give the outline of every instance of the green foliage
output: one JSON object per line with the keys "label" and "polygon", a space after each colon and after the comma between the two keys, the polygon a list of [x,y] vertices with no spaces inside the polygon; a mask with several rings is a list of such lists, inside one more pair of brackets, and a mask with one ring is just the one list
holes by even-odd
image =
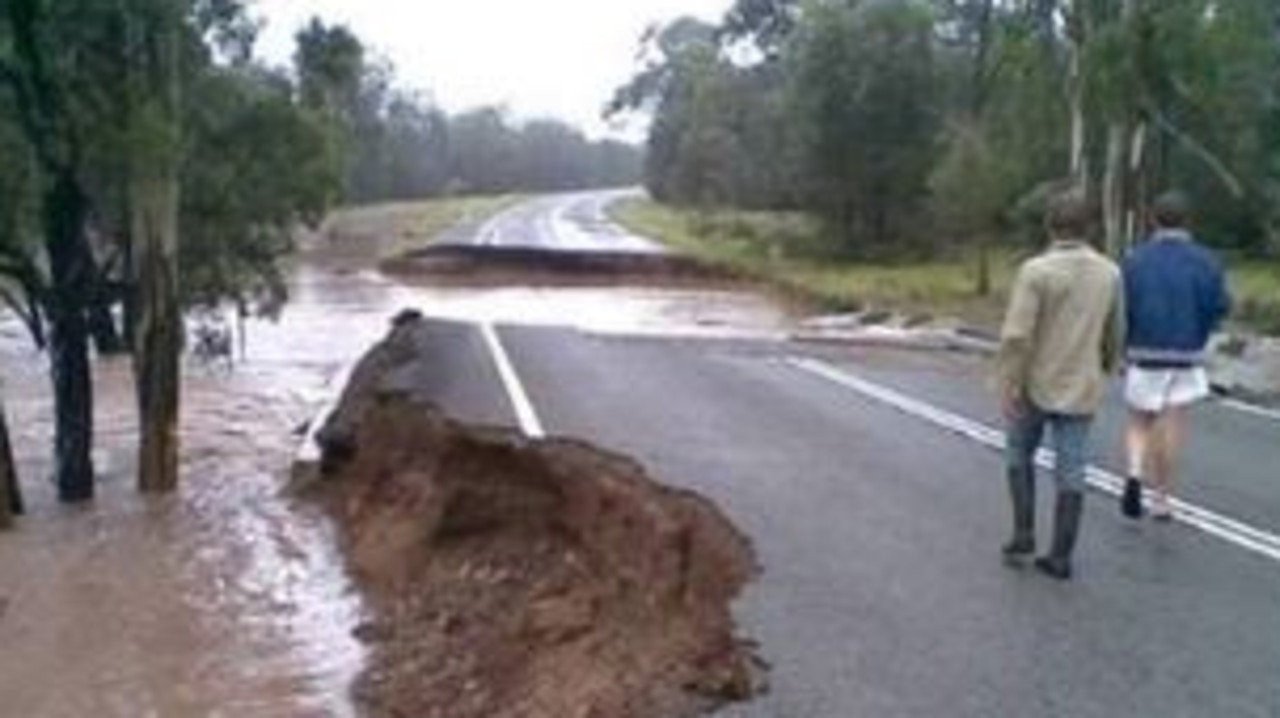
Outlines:
{"label": "green foliage", "polygon": [[[611,209],[614,218],[635,233],[651,237],[676,250],[762,280],[784,291],[832,310],[887,308],[909,313],[962,318],[981,326],[997,328],[1004,310],[1004,298],[1016,270],[1030,249],[999,248],[990,255],[991,293],[984,295],[973,292],[973,248],[952,249],[961,256],[909,262],[852,260],[823,256],[818,250],[829,242],[824,225],[805,213],[744,211],[725,209],[708,212],[676,208],[642,199],[620,202]],[[1239,306],[1233,319],[1280,337],[1280,262],[1252,260],[1228,255],[1229,284]]]}
{"label": "green foliage", "polygon": [[213,305],[228,299],[266,311],[278,308],[286,295],[278,261],[292,249],[292,233],[302,224],[318,224],[340,189],[337,169],[322,121],[313,113],[292,103],[287,82],[260,69],[250,68],[217,68],[203,75],[192,89],[203,101],[191,107],[188,122],[189,148],[182,176],[183,185],[181,263],[185,270],[181,288],[185,304]]}
{"label": "green foliage", "polygon": [[35,244],[35,238],[39,236],[38,203],[35,181],[38,171],[31,149],[24,139],[20,128],[10,113],[0,114],[0,157],[5,158],[0,165],[0,257],[10,258],[17,254],[23,254]]}
{"label": "green foliage", "polygon": [[807,152],[807,166],[815,188],[813,206],[838,228],[846,251],[855,252],[865,249],[864,242],[879,248],[906,239],[911,219],[919,212],[929,170],[934,160],[939,113],[934,101],[936,91],[931,16],[927,7],[916,2],[871,3],[855,7],[837,3],[815,4],[802,18],[795,40],[794,87],[796,118]]}
{"label": "green foliage", "polygon": [[49,284],[47,273],[36,261],[40,255],[41,227],[39,219],[40,200],[37,190],[38,167],[33,155],[12,115],[0,112],[0,155],[4,160],[0,165],[0,305],[17,313],[31,328],[40,343],[38,300],[43,298]]}
{"label": "green foliage", "polygon": [[339,25],[329,26],[318,18],[312,18],[309,24],[297,33],[294,65],[298,79],[298,91],[302,105],[323,114],[344,127],[351,127],[355,123],[366,71],[366,53],[362,42],[346,27]]}
{"label": "green foliage", "polygon": [[982,128],[958,125],[951,131],[946,149],[928,179],[933,213],[939,232],[948,232],[964,237],[986,232],[1003,221],[1005,212],[1020,188],[1011,181],[1014,172],[1007,157],[995,153]]}
{"label": "green foliage", "polygon": [[780,207],[794,204],[798,196],[799,154],[789,120],[786,77],[779,67],[770,64],[745,66],[730,61],[720,52],[714,28],[694,19],[684,18],[652,30],[647,36],[645,53],[650,59],[644,69],[615,95],[610,111],[652,111],[654,115],[647,147],[645,175],[649,192],[667,202],[702,205],[732,204],[753,207]]}
{"label": "green foliage", "polygon": [[691,205],[802,209],[828,219],[844,251],[858,253],[943,251],[991,236],[1014,239],[1008,217],[1075,170],[1074,139],[1081,139],[1081,178],[1097,193],[1105,186],[1116,188],[1106,206],[1142,221],[1142,202],[1166,186],[1182,187],[1196,198],[1199,233],[1222,247],[1280,255],[1280,45],[1275,38],[1280,9],[1274,0],[808,0],[737,0],[718,27],[685,18],[646,33],[640,72],[618,92],[610,109],[652,113],[646,181],[652,195],[666,202]]}
{"label": "green foliage", "polygon": [[995,28],[990,73],[990,84],[999,90],[989,93],[979,117],[969,119],[978,123],[992,155],[998,157],[1010,173],[1009,182],[1016,192],[1027,192],[1044,180],[1065,176],[1069,161],[1069,126],[1068,107],[1057,58],[1047,51],[1033,27],[1023,23],[1007,21]]}
{"label": "green foliage", "polygon": [[828,244],[825,225],[804,214],[723,210],[709,213],[673,208],[642,199],[614,205],[613,216],[630,230],[657,239],[678,250],[776,286],[782,293],[835,312],[885,307],[916,314],[959,316],[986,326],[996,322],[1001,312],[1001,298],[1016,266],[1015,256],[1005,253],[993,258],[993,285],[1000,290],[990,297],[975,297],[967,265],[952,261],[904,262],[873,262],[814,256],[808,249]]}
{"label": "green foliage", "polygon": [[[252,42],[256,29],[239,0],[134,0],[121,4],[72,1],[41,4],[35,47],[48,59],[42,91],[58,110],[59,124],[32,127],[9,101],[0,106],[0,141],[6,160],[0,168],[0,245],[29,268],[47,265],[41,245],[30,238],[45,232],[35,203],[56,162],[71,162],[89,197],[92,224],[81,231],[96,238],[103,271],[116,286],[125,287],[132,281],[123,262],[130,238],[131,185],[173,162],[180,185],[179,248],[184,272],[179,288],[187,304],[281,298],[278,261],[290,247],[289,237],[299,223],[317,221],[338,196],[338,163],[319,112],[295,104],[293,82],[253,64]],[[181,91],[156,93],[153,68],[163,49],[147,35],[148,23],[177,21]],[[17,92],[33,93],[32,86],[0,83],[0,96],[14,100]],[[0,42],[0,63],[6,62],[18,48],[11,42]],[[0,22],[0,39],[12,40],[13,24]],[[42,163],[22,159],[51,154]],[[38,289],[27,282],[27,295]]]}
{"label": "green foliage", "polygon": [[725,17],[721,30],[721,36],[731,42],[748,41],[767,57],[776,57],[781,51],[782,46],[794,30],[797,24],[801,8],[801,0],[736,0]]}

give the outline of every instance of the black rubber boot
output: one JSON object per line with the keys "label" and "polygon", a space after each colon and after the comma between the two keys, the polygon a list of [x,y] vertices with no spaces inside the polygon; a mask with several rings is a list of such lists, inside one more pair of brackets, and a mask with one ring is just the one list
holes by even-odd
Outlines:
{"label": "black rubber boot", "polygon": [[1035,516],[1035,479],[1034,470],[1029,470],[1025,476],[1015,469],[1009,469],[1007,477],[1012,510],[1013,532],[1011,540],[1002,548],[1002,555],[1005,561],[1013,565],[1020,565],[1035,554],[1034,520]]}
{"label": "black rubber boot", "polygon": [[1137,519],[1141,518],[1143,514],[1142,493],[1142,483],[1136,478],[1131,477],[1127,479],[1121,499],[1121,511],[1123,516],[1133,519]]}
{"label": "black rubber boot", "polygon": [[1077,539],[1084,498],[1083,493],[1075,491],[1060,491],[1056,502],[1053,544],[1049,554],[1037,560],[1035,566],[1043,573],[1060,580],[1069,580],[1072,576],[1072,556]]}

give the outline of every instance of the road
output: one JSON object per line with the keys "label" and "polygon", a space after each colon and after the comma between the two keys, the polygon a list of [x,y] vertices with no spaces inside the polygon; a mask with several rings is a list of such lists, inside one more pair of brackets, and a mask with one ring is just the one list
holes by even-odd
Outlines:
{"label": "road", "polygon": [[613,201],[636,193],[631,189],[618,191],[573,193],[539,198],[518,204],[497,215],[479,227],[460,227],[458,231],[443,239],[443,243],[572,252],[661,253],[664,248],[649,240],[632,235],[608,220],[604,208]]}
{"label": "road", "polygon": [[[754,541],[763,572],[735,607],[743,634],[759,641],[762,655],[772,666],[768,695],[723,713],[734,718],[1059,716],[1066,717],[1158,716],[1275,718],[1280,716],[1280,462],[1280,421],[1208,404],[1193,415],[1195,437],[1187,463],[1187,521],[1165,526],[1121,520],[1113,497],[1100,490],[1090,497],[1074,583],[1061,584],[1002,567],[997,554],[1008,524],[1001,458],[990,445],[1001,438],[985,366],[977,358],[876,348],[817,347],[776,340],[666,338],[596,333],[573,325],[568,314],[564,326],[528,325],[499,318],[479,323],[439,321],[436,326],[440,373],[429,381],[438,401],[459,419],[515,427],[528,433],[573,436],[634,457],[663,481],[695,490],[713,499]],[[555,247],[618,245],[623,234],[573,219],[575,207],[599,207],[583,197],[524,204],[487,226],[479,241],[531,241]],[[1118,468],[1118,401],[1113,396],[1096,431],[1095,477],[1103,487]],[[558,232],[557,216],[576,226],[569,237]],[[1048,501],[1042,501],[1042,537],[1048,525]]]}

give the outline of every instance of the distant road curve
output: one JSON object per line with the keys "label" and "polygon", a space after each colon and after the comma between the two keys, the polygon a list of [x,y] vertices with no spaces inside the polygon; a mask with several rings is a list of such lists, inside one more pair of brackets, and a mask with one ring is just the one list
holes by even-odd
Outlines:
{"label": "distant road curve", "polygon": [[470,235],[453,241],[473,245],[572,252],[602,253],[607,252],[653,254],[666,252],[663,247],[651,241],[631,234],[610,220],[606,212],[608,205],[621,199],[641,195],[640,189],[583,192],[539,197],[523,202],[496,215]]}

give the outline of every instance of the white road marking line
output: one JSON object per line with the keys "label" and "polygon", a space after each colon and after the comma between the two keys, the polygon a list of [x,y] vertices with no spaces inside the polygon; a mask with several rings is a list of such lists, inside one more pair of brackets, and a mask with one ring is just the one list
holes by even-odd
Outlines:
{"label": "white road marking line", "polygon": [[[855,376],[823,362],[806,358],[788,358],[785,363],[795,368],[843,387],[883,404],[994,449],[1003,450],[1005,443],[1004,433],[978,422],[942,409],[889,388]],[[1173,503],[1178,521],[1237,546],[1271,559],[1280,563],[1280,536],[1176,498]],[[1120,495],[1124,481],[1122,477],[1096,466],[1088,468],[1088,482],[1097,490],[1113,496]],[[1043,448],[1037,456],[1037,464],[1045,468],[1053,468],[1054,453]]]}
{"label": "white road marking line", "polygon": [[1217,403],[1225,407],[1261,418],[1280,421],[1280,411],[1274,410],[1233,399],[1219,399]]}
{"label": "white road marking line", "polygon": [[578,223],[568,218],[568,211],[576,203],[581,201],[581,197],[570,197],[558,203],[545,217],[553,245],[558,245],[568,248],[575,248],[580,250],[588,248],[595,249],[595,245],[604,245],[597,237],[580,229]]}
{"label": "white road marking line", "polygon": [[489,322],[479,323],[479,328],[489,349],[495,365],[505,388],[521,429],[527,437],[538,439],[545,438],[546,434],[530,400],[499,337],[493,324]]}
{"label": "white road marking line", "polygon": [[474,244],[481,246],[498,246],[502,244],[501,238],[502,232],[501,227],[504,222],[508,221],[510,215],[516,210],[523,208],[523,203],[518,203],[497,212],[486,220],[476,231]]}
{"label": "white road marking line", "polygon": [[[1212,404],[1251,415],[1258,418],[1280,421],[1280,410],[1272,409],[1237,399],[1215,395],[1209,402]],[[963,341],[982,351],[993,352],[998,349],[998,342],[978,337],[964,336]]]}
{"label": "white road marking line", "polygon": [[478,244],[481,246],[496,246],[500,244],[499,238],[500,233],[496,219],[483,227],[478,236]]}

